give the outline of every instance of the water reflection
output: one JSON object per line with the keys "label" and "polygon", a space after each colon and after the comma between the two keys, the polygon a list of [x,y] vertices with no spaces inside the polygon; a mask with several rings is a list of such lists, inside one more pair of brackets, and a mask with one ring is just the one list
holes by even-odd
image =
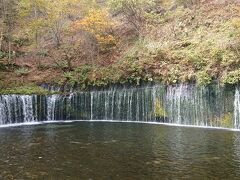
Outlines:
{"label": "water reflection", "polygon": [[74,123],[52,124],[32,126],[15,127],[0,129],[0,167],[1,171],[0,175],[0,179],[96,179],[238,179],[240,172],[240,134],[237,132],[203,129],[160,126],[145,124],[117,123],[81,122]]}

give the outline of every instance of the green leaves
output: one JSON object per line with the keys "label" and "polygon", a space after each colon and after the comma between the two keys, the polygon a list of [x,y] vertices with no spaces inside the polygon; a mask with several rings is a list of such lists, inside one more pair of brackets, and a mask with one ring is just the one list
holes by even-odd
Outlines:
{"label": "green leaves", "polygon": [[23,94],[27,95],[36,94],[43,95],[41,94],[45,95],[50,94],[54,94],[57,92],[51,92],[38,86],[32,84],[28,84],[28,85],[21,86],[9,88],[6,88],[0,89],[0,94]]}
{"label": "green leaves", "polygon": [[236,84],[240,82],[240,69],[237,69],[237,70],[229,72],[222,77],[222,82],[226,84]]}
{"label": "green leaves", "polygon": [[7,53],[0,50],[0,59],[3,59],[6,55],[7,57]]}
{"label": "green leaves", "polygon": [[212,77],[205,71],[201,71],[197,72],[196,78],[198,86],[199,85],[205,85],[203,86],[208,85],[212,82]]}

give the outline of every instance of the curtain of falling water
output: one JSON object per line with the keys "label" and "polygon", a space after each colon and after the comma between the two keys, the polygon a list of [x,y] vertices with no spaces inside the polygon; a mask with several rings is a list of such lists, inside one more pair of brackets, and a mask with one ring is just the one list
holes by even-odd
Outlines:
{"label": "curtain of falling water", "polygon": [[[41,95],[34,95],[30,96],[24,95],[4,95],[0,96],[0,124],[9,124],[25,122],[60,120],[111,120],[160,122],[187,125],[233,128],[240,129],[240,98],[239,87],[231,88],[222,87],[218,85],[213,85],[206,87],[198,87],[194,85],[184,84],[168,86],[157,85],[134,88],[122,88],[114,87],[101,91],[94,91],[75,93],[68,95],[51,95],[47,96]],[[50,88],[55,90],[58,88]]]}

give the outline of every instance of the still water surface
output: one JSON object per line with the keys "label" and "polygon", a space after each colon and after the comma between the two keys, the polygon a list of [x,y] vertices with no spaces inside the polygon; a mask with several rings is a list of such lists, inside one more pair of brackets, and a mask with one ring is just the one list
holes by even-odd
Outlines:
{"label": "still water surface", "polygon": [[27,179],[51,180],[104,179],[108,180],[117,179],[160,179],[162,180],[175,179],[240,179],[240,133],[236,132],[221,130],[191,128],[179,127],[171,127],[160,125],[125,123],[87,122],[76,122],[72,123],[65,123],[47,124],[32,126],[27,126],[0,128],[0,179],[29,180]]}

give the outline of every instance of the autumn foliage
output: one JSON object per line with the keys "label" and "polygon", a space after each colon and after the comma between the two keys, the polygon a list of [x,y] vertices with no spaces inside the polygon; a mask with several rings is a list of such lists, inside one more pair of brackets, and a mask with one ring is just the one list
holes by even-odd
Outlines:
{"label": "autumn foliage", "polygon": [[77,21],[73,23],[73,28],[74,30],[79,29],[86,31],[94,35],[94,36],[99,44],[100,48],[100,51],[106,51],[113,46],[116,42],[116,40],[113,34],[113,33],[112,29],[114,24],[113,23],[110,19],[107,12],[103,10],[99,10],[91,9],[88,13],[88,15],[82,19],[78,20]]}

